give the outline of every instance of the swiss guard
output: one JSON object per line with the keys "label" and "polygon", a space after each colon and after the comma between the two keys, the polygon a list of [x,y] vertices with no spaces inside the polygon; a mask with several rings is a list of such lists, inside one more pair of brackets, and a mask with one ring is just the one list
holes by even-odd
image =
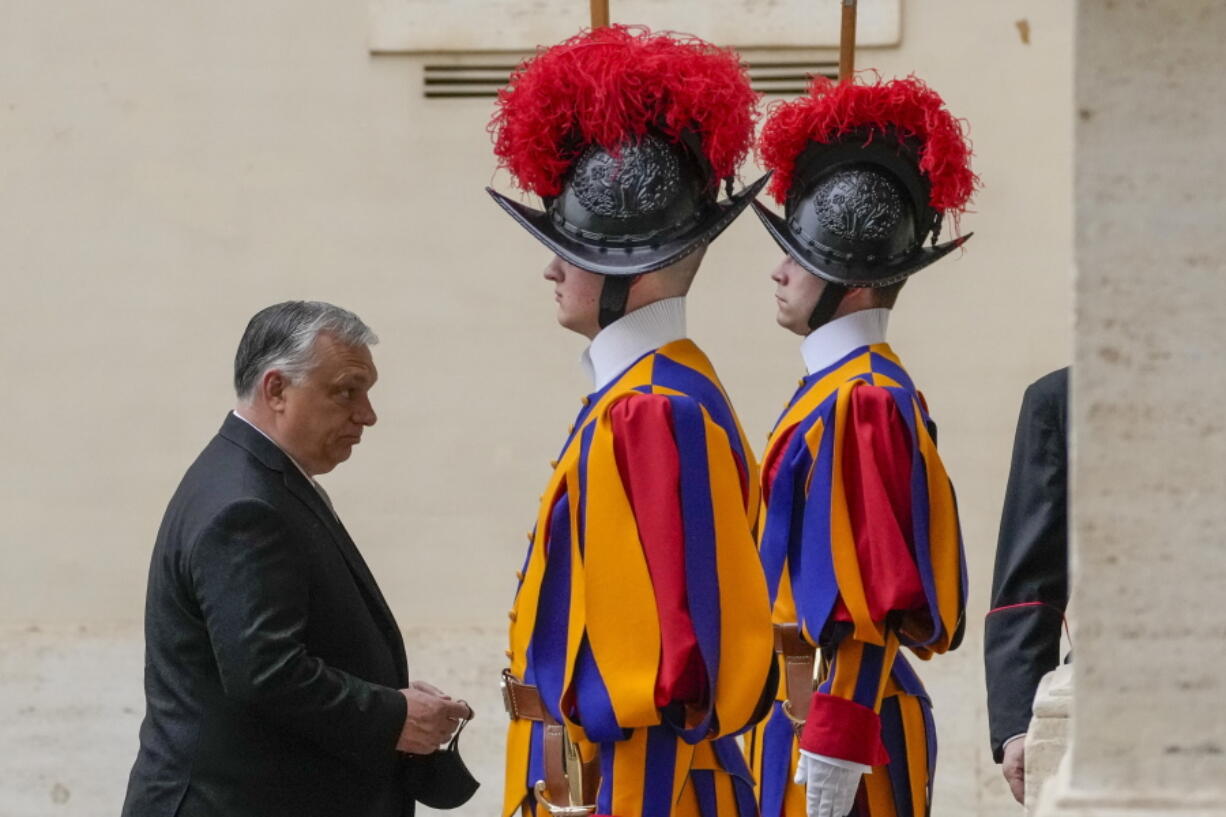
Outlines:
{"label": "swiss guard", "polygon": [[801,336],[806,373],[770,435],[764,459],[760,550],[772,600],[777,650],[785,679],[769,718],[754,731],[748,748],[759,782],[761,817],[923,816],[928,815],[936,751],[930,700],[906,653],[925,659],[956,647],[961,639],[967,586],[955,494],[936,448],[936,432],[923,397],[886,339],[887,322],[900,289],[911,276],[957,249],[968,236],[938,243],[943,225],[963,211],[977,183],[963,131],[937,94],[916,78],[839,85],[819,76],[806,97],[776,106],[765,124],[758,148],[764,166],[774,172],[770,193],[785,209],[782,217],[755,201],[755,211],[786,256],[774,272],[779,324]]}
{"label": "swiss guard", "polygon": [[736,736],[767,714],[775,681],[769,601],[753,532],[759,501],[757,464],[712,364],[685,333],[685,297],[707,246],[744,210],[767,179],[720,200],[721,183],[731,192],[734,173],[752,145],[756,98],[737,55],[702,41],[614,25],[603,27],[543,50],[518,68],[501,94],[491,126],[498,158],[521,188],[542,197],[542,211],[489,191],[505,211],[553,254],[544,275],[553,285],[560,324],[591,339],[581,362],[594,383],[562,447],[543,494],[510,618],[510,665],[501,679],[509,718],[503,815],[756,816],[749,769]]}

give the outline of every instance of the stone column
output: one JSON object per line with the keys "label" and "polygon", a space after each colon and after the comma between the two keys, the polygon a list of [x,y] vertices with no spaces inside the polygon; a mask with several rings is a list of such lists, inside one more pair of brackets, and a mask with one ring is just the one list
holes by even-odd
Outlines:
{"label": "stone column", "polygon": [[1072,635],[1074,661],[1072,736],[1067,759],[1040,799],[1039,815],[1226,814],[1226,504],[1226,57],[1226,3],[1213,0],[1079,0],[1076,56],[1076,303],[1072,411],[1072,569],[1078,611]]}
{"label": "stone column", "polygon": [[1048,780],[1054,777],[1062,760],[1067,753],[1072,690],[1072,666],[1066,663],[1046,675],[1039,684],[1033,706],[1033,717],[1025,738],[1025,793],[1026,815],[1036,814],[1040,791]]}

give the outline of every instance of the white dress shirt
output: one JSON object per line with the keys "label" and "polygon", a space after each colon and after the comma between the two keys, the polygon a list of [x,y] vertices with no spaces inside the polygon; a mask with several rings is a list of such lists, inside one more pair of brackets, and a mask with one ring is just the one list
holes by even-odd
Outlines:
{"label": "white dress shirt", "polygon": [[801,345],[801,352],[808,373],[812,374],[825,368],[836,362],[856,348],[885,342],[890,312],[888,308],[874,308],[851,313],[824,324],[805,337]]}
{"label": "white dress shirt", "polygon": [[674,297],[657,301],[630,312],[601,330],[582,354],[580,362],[585,372],[592,380],[597,391],[612,382],[640,357],[657,348],[686,337],[685,297]]}

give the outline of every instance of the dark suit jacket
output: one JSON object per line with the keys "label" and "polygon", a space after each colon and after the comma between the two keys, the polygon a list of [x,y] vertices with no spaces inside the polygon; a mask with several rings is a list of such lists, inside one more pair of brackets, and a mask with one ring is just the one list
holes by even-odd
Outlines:
{"label": "dark suit jacket", "polygon": [[1061,627],[1068,600],[1067,494],[1068,367],[1042,377],[1025,391],[1018,423],[997,548],[990,610],[985,625],[985,663],[991,748],[996,761],[1001,762],[1004,741],[1028,730],[1035,693],[1041,677],[1058,665]]}
{"label": "dark suit jacket", "polygon": [[185,475],[165,513],[153,552],[147,588],[145,685],[147,708],[123,809],[123,817],[339,817],[406,817],[414,808],[400,787],[404,760],[395,750],[407,707],[399,691],[408,681],[404,647],[395,621],[352,539],[305,477],[276,445],[232,414]]}

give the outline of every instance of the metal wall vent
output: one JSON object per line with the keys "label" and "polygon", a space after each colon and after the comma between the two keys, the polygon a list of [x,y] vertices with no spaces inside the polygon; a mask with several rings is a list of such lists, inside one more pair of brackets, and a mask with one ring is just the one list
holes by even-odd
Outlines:
{"label": "metal wall vent", "polygon": [[[485,63],[425,64],[423,74],[423,94],[428,99],[493,98],[506,83],[516,64],[504,63]],[[748,63],[749,73],[754,90],[765,95],[797,96],[805,92],[813,76],[822,75],[833,79],[837,77],[837,62],[774,61],[759,60]]]}

